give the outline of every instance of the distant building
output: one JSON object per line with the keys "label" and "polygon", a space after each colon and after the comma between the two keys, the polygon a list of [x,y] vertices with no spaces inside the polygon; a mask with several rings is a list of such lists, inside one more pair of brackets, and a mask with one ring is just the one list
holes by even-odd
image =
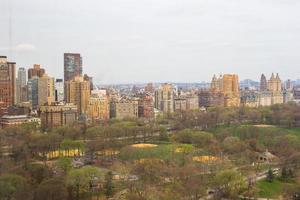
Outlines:
{"label": "distant building", "polygon": [[174,111],[179,112],[188,110],[187,109],[187,102],[186,98],[182,97],[176,97],[174,100]]}
{"label": "distant building", "polygon": [[37,64],[35,64],[34,63],[33,68],[28,69],[28,80],[32,79],[34,77],[42,77],[45,73],[45,69],[41,68],[41,66]]}
{"label": "distant building", "polygon": [[264,74],[261,75],[260,86],[260,91],[267,91],[268,87],[267,80]]}
{"label": "distant building", "polygon": [[223,93],[224,97],[224,105],[227,107],[239,107],[240,103],[239,81],[238,75],[234,74],[226,74],[222,76],[222,74],[218,79],[214,74],[214,76],[211,83],[211,91],[216,93],[220,92]]}
{"label": "distant building", "polygon": [[26,69],[24,68],[19,68],[18,71],[18,76],[16,80],[16,103],[26,102],[27,100],[27,88],[26,73]]}
{"label": "distant building", "polygon": [[73,104],[66,104],[61,103],[57,104],[54,104],[50,105],[42,106],[39,107],[38,114],[41,120],[42,128],[46,129],[50,129],[56,127],[67,125],[70,125],[77,121],[78,117],[78,112],[77,108],[78,107]]}
{"label": "distant building", "polygon": [[31,111],[30,107],[23,106],[19,106],[13,105],[15,106],[9,106],[7,109],[7,114],[10,115],[14,116],[15,115],[25,115],[29,116],[31,112]]}
{"label": "distant building", "polygon": [[166,84],[162,84],[155,92],[155,108],[162,111],[164,113],[170,113],[174,112],[174,89],[172,85],[170,84],[164,83]]}
{"label": "distant building", "polygon": [[117,102],[116,101],[115,107],[116,105],[116,118],[119,119],[129,118],[136,119],[138,118],[138,100],[136,99],[130,99],[122,98],[122,99]]}
{"label": "distant building", "polygon": [[40,120],[41,119],[37,118],[30,117],[26,115],[5,115],[0,118],[0,126],[3,128],[14,126],[23,125],[21,124],[36,123],[38,125],[40,125]]}
{"label": "distant building", "polygon": [[285,90],[290,91],[294,90],[293,89],[293,85],[291,80],[289,79],[288,79],[285,84]]}
{"label": "distant building", "polygon": [[7,108],[8,106],[13,105],[16,103],[16,63],[10,62],[9,63],[6,56],[0,56],[0,105],[0,109],[3,110]]}
{"label": "distant building", "polygon": [[56,79],[55,84],[55,100],[56,102],[60,102],[64,101],[64,84],[63,79]]}
{"label": "distant building", "polygon": [[215,107],[219,106],[224,107],[224,101],[225,103],[224,95],[223,93],[219,91],[201,90],[198,95],[199,101],[199,107],[203,107],[206,108],[211,107]]}
{"label": "distant building", "polygon": [[78,76],[73,79],[69,81],[65,82],[65,98],[67,103],[72,103],[76,105],[77,105],[79,114],[86,114],[89,100],[90,98],[90,82],[85,80],[84,79],[82,76]]}
{"label": "distant building", "polygon": [[50,77],[46,74],[43,75],[43,76],[38,79],[38,105],[40,106],[45,105],[49,105],[55,102],[55,91],[54,78]]}
{"label": "distant building", "polygon": [[89,99],[87,110],[87,117],[93,121],[102,120],[108,120],[110,116],[109,113],[109,99],[107,95],[103,95],[99,92],[97,90],[93,90],[91,95]]}
{"label": "distant building", "polygon": [[175,98],[174,101],[174,110],[178,112],[182,111],[186,111],[199,109],[199,100],[198,96],[190,95],[192,96],[180,96]]}
{"label": "distant building", "polygon": [[273,92],[281,92],[282,90],[282,84],[278,74],[277,72],[276,78],[272,72],[272,75],[270,79],[268,81],[268,91]]}
{"label": "distant building", "polygon": [[153,94],[154,92],[154,88],[152,83],[148,83],[145,87],[144,89],[146,93],[150,93]]}
{"label": "distant building", "polygon": [[78,76],[82,76],[82,58],[80,54],[78,53],[65,53],[64,56],[64,81],[70,81],[76,77]]}
{"label": "distant building", "polygon": [[246,107],[252,107],[254,108],[259,106],[259,93],[255,91],[242,91],[241,94],[241,106]]}
{"label": "distant building", "polygon": [[31,106],[33,110],[36,110],[38,106],[39,102],[38,97],[38,89],[39,77],[35,76],[33,77],[32,78],[28,80],[28,89],[27,93],[28,97],[28,101],[30,102],[32,106]]}
{"label": "distant building", "polygon": [[139,94],[138,105],[138,117],[141,118],[154,118],[154,107],[153,96],[149,93],[145,93],[140,95]]}

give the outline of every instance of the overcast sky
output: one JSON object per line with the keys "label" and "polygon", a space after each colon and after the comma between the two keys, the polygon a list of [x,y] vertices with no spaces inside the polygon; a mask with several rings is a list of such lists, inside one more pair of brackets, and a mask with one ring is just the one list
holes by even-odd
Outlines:
{"label": "overcast sky", "polygon": [[[282,79],[293,78],[300,78],[300,0],[295,0],[0,0],[0,55],[7,55],[10,61],[16,61],[18,67],[29,67],[36,63],[41,64],[50,75],[58,78],[63,77],[63,52],[77,52],[82,53],[84,72],[94,77],[96,83],[125,83],[171,81],[194,82],[209,81],[213,74],[226,73],[238,73],[241,79],[249,78],[259,80],[260,73],[264,73],[269,77],[272,72],[279,72]],[[11,12],[12,32],[10,40],[9,17]]]}

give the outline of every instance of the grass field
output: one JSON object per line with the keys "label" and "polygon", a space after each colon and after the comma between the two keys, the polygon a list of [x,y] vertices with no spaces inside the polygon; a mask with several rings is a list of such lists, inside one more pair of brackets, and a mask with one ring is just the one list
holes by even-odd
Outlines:
{"label": "grass field", "polygon": [[277,179],[276,178],[273,182],[269,182],[265,180],[258,181],[257,184],[258,192],[258,196],[264,198],[276,198],[281,194],[284,183],[280,181]]}
{"label": "grass field", "polygon": [[138,160],[146,158],[154,158],[164,160],[172,160],[182,158],[183,155],[188,153],[193,152],[194,148],[193,145],[187,144],[160,144],[155,147],[151,148],[134,148],[130,146],[124,148],[120,150],[119,158],[123,160],[129,160],[133,161],[134,160]]}

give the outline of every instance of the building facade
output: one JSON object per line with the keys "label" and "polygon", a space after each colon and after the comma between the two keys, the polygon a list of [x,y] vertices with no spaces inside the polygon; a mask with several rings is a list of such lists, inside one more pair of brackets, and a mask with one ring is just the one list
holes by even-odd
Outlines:
{"label": "building facade", "polygon": [[58,103],[60,104],[55,104],[43,106],[40,106],[38,112],[38,116],[39,116],[41,120],[41,124],[43,129],[50,129],[56,127],[67,125],[70,125],[77,121],[78,117],[78,112],[77,108],[78,107],[73,104],[68,104]]}
{"label": "building facade", "polygon": [[234,74],[225,74],[222,76],[221,74],[219,78],[218,78],[214,75],[212,79],[211,86],[211,92],[217,93],[220,92],[224,95],[224,105],[227,107],[239,107],[240,105],[240,97],[239,80],[238,75]]}
{"label": "building facade", "polygon": [[64,84],[63,79],[56,79],[55,84],[55,100],[56,102],[60,102],[64,101]]}
{"label": "building facade", "polygon": [[18,75],[16,81],[16,102],[17,104],[23,102],[27,101],[27,90],[26,69],[24,68],[19,68],[18,71]]}
{"label": "building facade", "polygon": [[163,84],[155,91],[155,108],[162,111],[164,113],[170,113],[174,112],[174,89],[172,85],[167,83]]}
{"label": "building facade", "polygon": [[64,56],[64,82],[69,81],[73,79],[78,76],[82,76],[82,58],[80,54],[78,53],[65,53]]}
{"label": "building facade", "polygon": [[93,121],[104,120],[108,120],[110,116],[109,111],[109,97],[106,95],[101,95],[101,93],[96,90],[97,91],[92,91],[92,93],[89,99],[87,110],[87,115],[89,119]]}
{"label": "building facade", "polygon": [[45,105],[49,105],[55,102],[55,91],[54,78],[50,77],[46,74],[43,75],[43,76],[38,79],[38,105],[40,106]]}
{"label": "building facade", "polygon": [[12,62],[8,62],[7,57],[5,56],[0,56],[0,100],[2,109],[3,109],[7,107],[16,103],[16,63]]}
{"label": "building facade", "polygon": [[28,80],[33,78],[34,77],[42,77],[45,73],[45,69],[41,68],[41,66],[37,64],[35,64],[34,63],[33,68],[28,69]]}
{"label": "building facade", "polygon": [[90,82],[85,80],[84,79],[82,76],[78,76],[73,79],[69,81],[65,82],[65,92],[66,102],[68,103],[72,103],[76,105],[77,105],[79,114],[86,114],[90,97]]}
{"label": "building facade", "polygon": [[122,98],[115,104],[116,108],[116,118],[119,119],[129,118],[132,119],[137,119],[138,117],[138,100],[136,99],[130,99]]}

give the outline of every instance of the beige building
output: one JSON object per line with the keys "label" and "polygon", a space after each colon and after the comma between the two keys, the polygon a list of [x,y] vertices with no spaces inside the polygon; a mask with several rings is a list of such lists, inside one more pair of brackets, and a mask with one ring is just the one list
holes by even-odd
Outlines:
{"label": "beige building", "polygon": [[50,105],[51,103],[55,102],[55,91],[54,78],[50,77],[46,74],[43,75],[43,76],[38,79],[38,105],[41,106],[46,105]]}
{"label": "beige building", "polygon": [[73,124],[77,119],[78,117],[77,107],[73,104],[67,104],[59,103],[61,104],[56,104],[41,106],[39,107],[38,114],[41,120],[42,128],[46,129],[50,129],[54,127],[56,127]]}
{"label": "beige building", "polygon": [[108,120],[110,115],[109,114],[109,97],[106,95],[101,94],[101,92],[97,90],[96,91],[92,91],[92,93],[89,99],[87,110],[87,114],[88,118],[92,120],[92,121],[97,120]]}
{"label": "beige building", "polygon": [[181,97],[178,97],[174,99],[174,110],[177,111],[183,111],[194,110],[199,109],[199,100],[198,96],[185,96]]}
{"label": "beige building", "polygon": [[90,82],[85,80],[84,79],[82,76],[77,76],[73,79],[65,82],[65,98],[67,103],[72,103],[76,105],[77,105],[79,114],[86,114],[90,97]]}
{"label": "beige building", "polygon": [[174,112],[174,90],[172,85],[170,84],[164,83],[166,84],[162,84],[159,89],[155,91],[155,108],[165,113],[170,113]]}
{"label": "beige building", "polygon": [[214,74],[214,76],[211,83],[211,91],[214,92],[220,92],[224,94],[224,105],[227,107],[239,107],[240,105],[240,97],[239,84],[239,80],[238,75],[234,74],[226,74],[222,76],[222,74],[218,79]]}
{"label": "beige building", "polygon": [[116,102],[115,105],[116,118],[119,119],[129,118],[136,119],[138,118],[138,99],[127,99],[123,98]]}

